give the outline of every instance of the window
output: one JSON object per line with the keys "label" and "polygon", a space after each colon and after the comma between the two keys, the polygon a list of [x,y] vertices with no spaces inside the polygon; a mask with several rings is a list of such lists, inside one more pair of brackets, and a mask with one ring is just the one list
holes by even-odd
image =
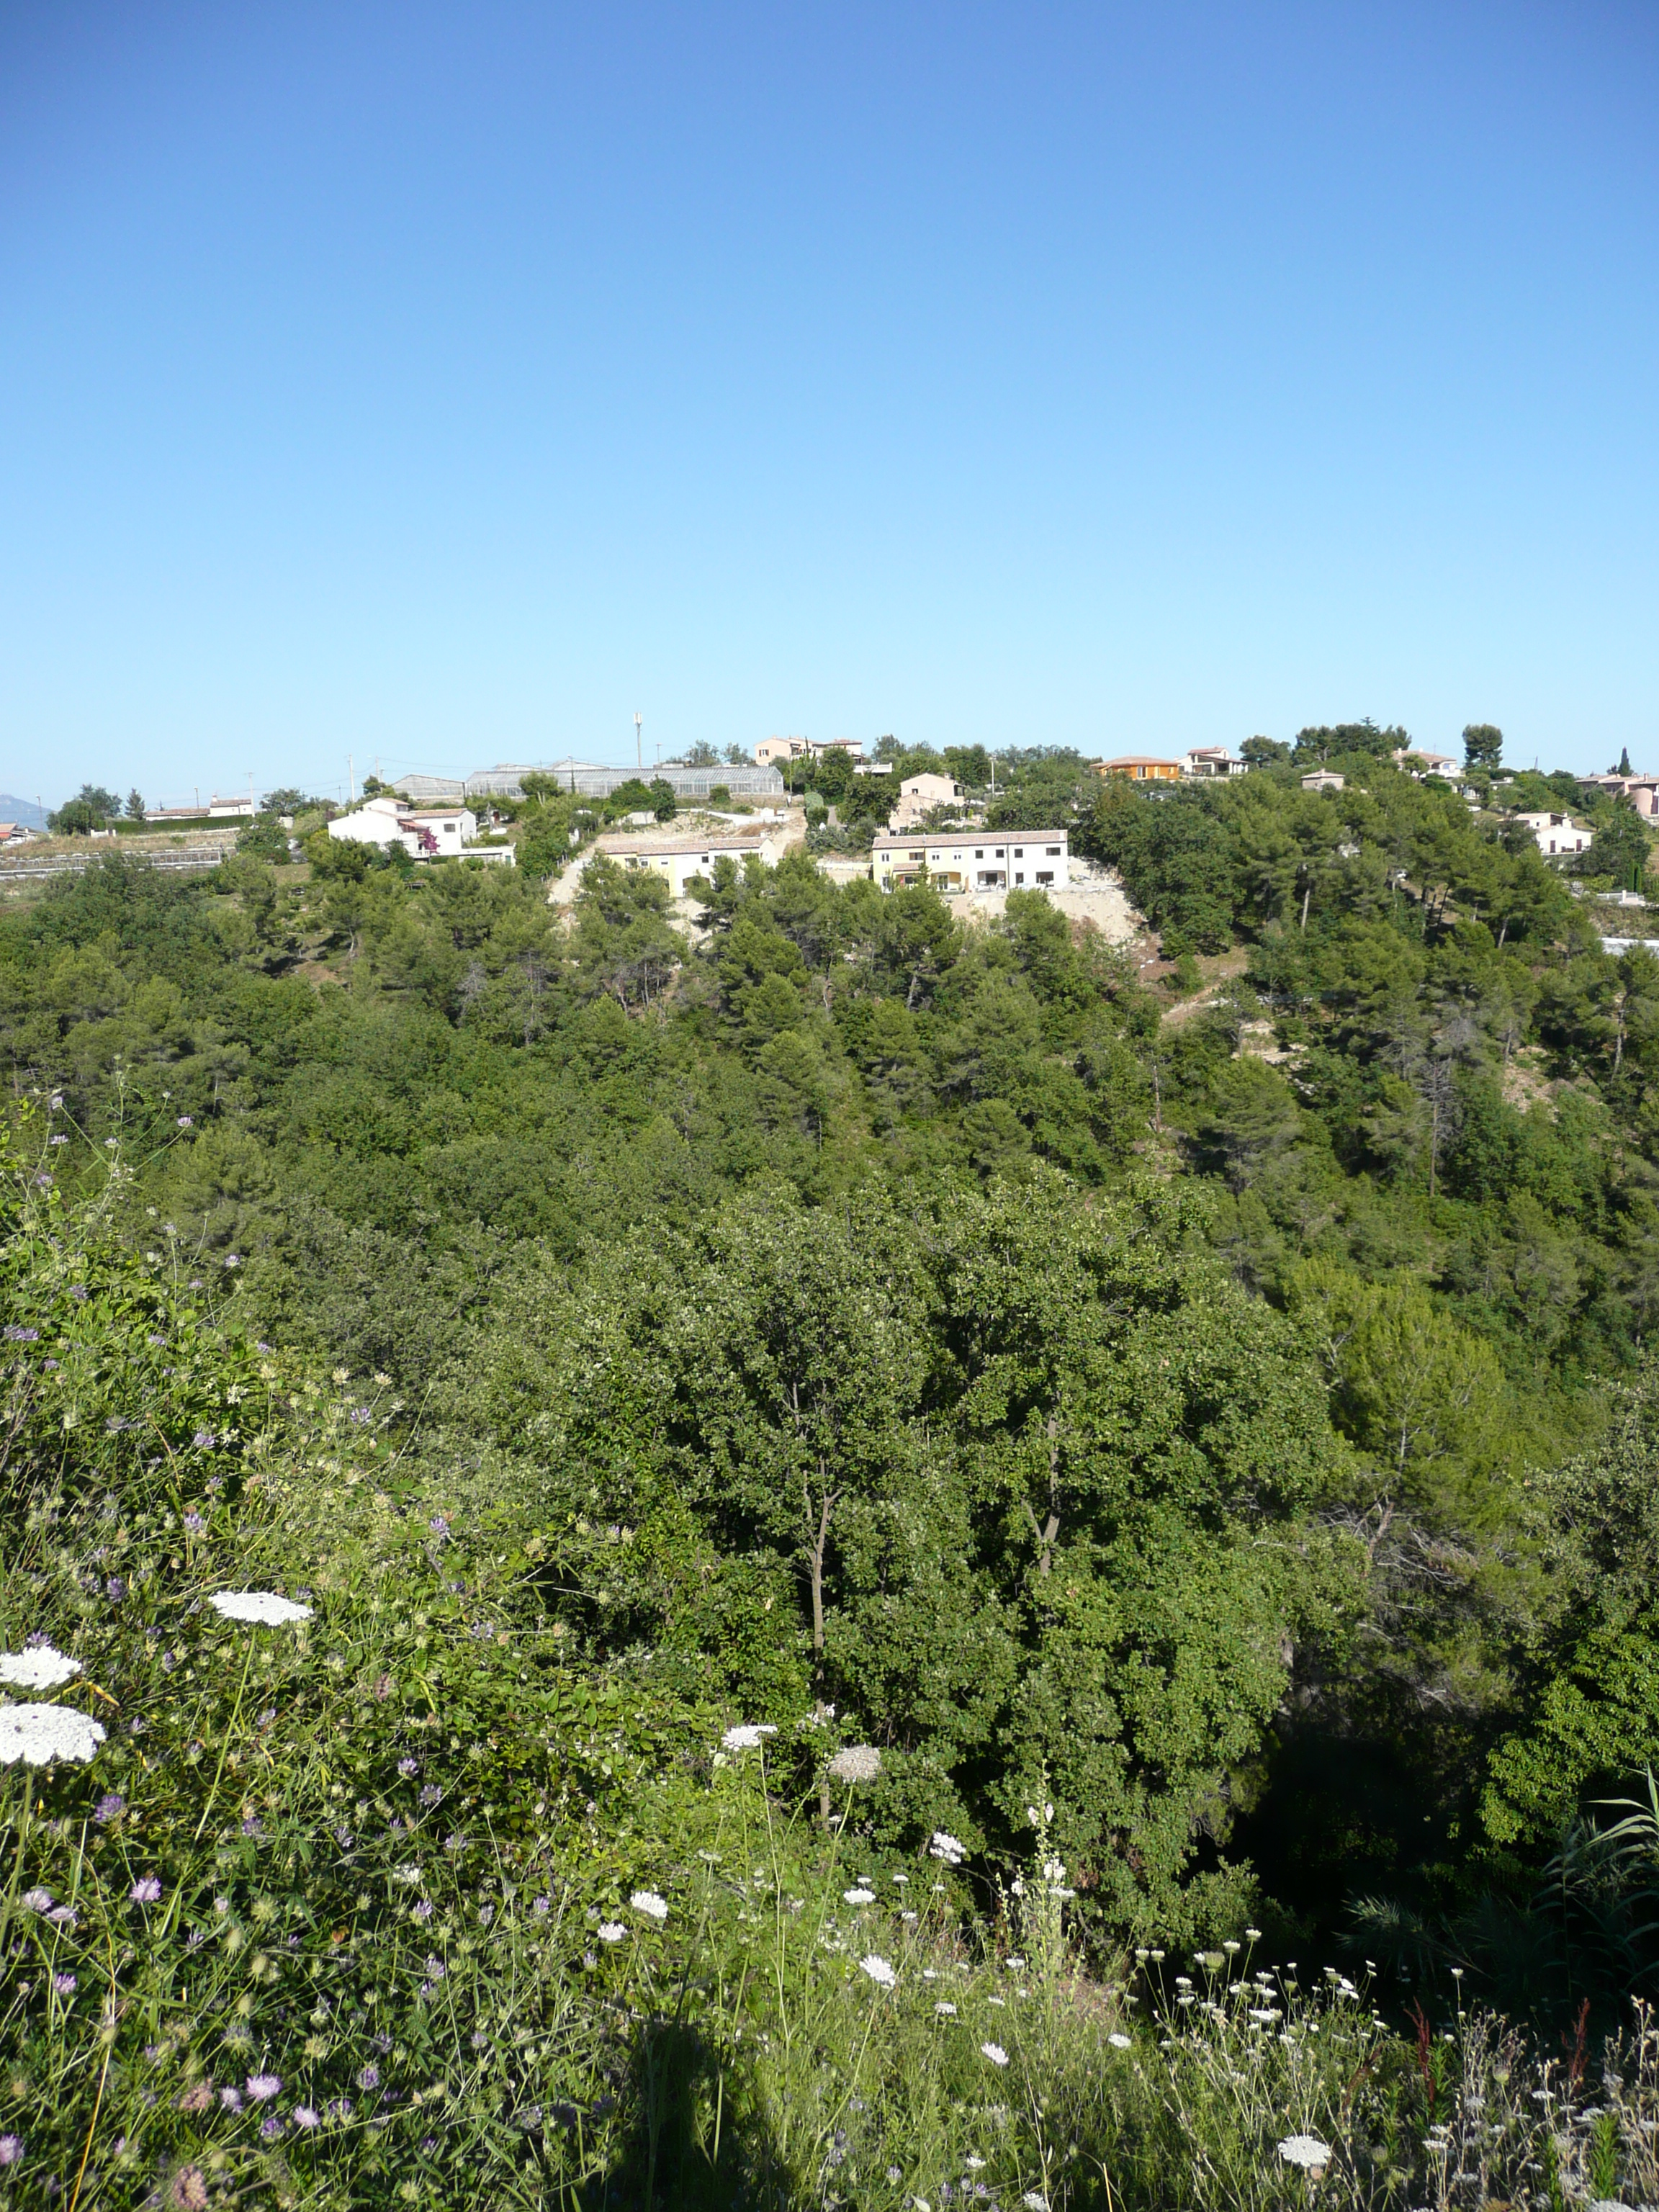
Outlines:
{"label": "window", "polygon": [[1015,880],[1016,885],[1022,885],[1024,882],[1024,874],[1023,871],[1018,871],[1015,875]]}
{"label": "window", "polygon": [[908,854],[908,860],[914,862],[921,862],[925,860],[925,853],[914,851]]}
{"label": "window", "polygon": [[984,852],[982,848],[976,848],[973,857],[977,860],[982,860],[984,857]]}
{"label": "window", "polygon": [[1036,875],[1036,881],[1039,885],[1050,884],[1054,882],[1054,871],[1037,871]]}
{"label": "window", "polygon": [[1057,858],[1061,856],[1062,848],[1058,846],[1050,846],[1046,848],[1045,856],[1048,858]]}
{"label": "window", "polygon": [[1014,848],[1013,856],[1017,860],[1024,858],[1024,848]]}
{"label": "window", "polygon": [[995,848],[995,853],[994,857],[1000,860],[1006,858],[1005,848]]}

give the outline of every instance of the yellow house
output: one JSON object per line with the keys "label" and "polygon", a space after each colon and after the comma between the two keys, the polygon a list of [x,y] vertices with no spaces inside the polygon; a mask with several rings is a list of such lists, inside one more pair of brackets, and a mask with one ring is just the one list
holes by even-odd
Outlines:
{"label": "yellow house", "polygon": [[1180,781],[1183,772],[1183,763],[1156,757],[1131,755],[1118,757],[1096,763],[1097,772],[1103,777],[1120,775],[1139,781]]}

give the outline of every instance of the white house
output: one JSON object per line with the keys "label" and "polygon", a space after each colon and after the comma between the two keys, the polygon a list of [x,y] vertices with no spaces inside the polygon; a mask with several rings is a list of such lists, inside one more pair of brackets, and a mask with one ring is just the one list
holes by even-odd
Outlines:
{"label": "white house", "polygon": [[1570,815],[1563,812],[1534,811],[1516,813],[1512,818],[1532,832],[1540,853],[1548,857],[1580,854],[1589,849],[1594,842],[1594,830],[1574,823]]}
{"label": "white house", "polygon": [[1395,763],[1418,781],[1426,775],[1435,775],[1449,780],[1461,780],[1462,766],[1455,757],[1419,749],[1402,748],[1394,751],[1391,757]]}
{"label": "white house", "polygon": [[356,811],[336,817],[327,824],[330,837],[382,846],[399,842],[414,858],[429,860],[459,856],[477,835],[477,819],[470,808],[460,806],[415,807],[394,798],[381,796],[366,801]]}
{"label": "white house", "polygon": [[224,799],[216,796],[210,799],[207,811],[211,818],[252,819],[255,812],[254,802],[251,796]]}
{"label": "white house", "polygon": [[925,872],[930,882],[944,894],[1016,889],[1062,890],[1068,883],[1068,837],[1064,830],[988,833],[970,829],[921,837],[901,833],[879,836],[872,842],[872,878],[882,890],[890,891],[919,881]]}
{"label": "white house", "polygon": [[1188,778],[1208,779],[1240,775],[1248,772],[1248,763],[1234,756],[1225,746],[1203,746],[1189,750],[1183,757],[1183,772]]}
{"label": "white house", "polygon": [[665,884],[673,900],[685,897],[688,883],[695,877],[711,878],[715,862],[729,857],[739,868],[750,855],[772,866],[781,858],[790,839],[787,824],[770,830],[763,828],[704,829],[694,832],[670,830],[635,836],[609,833],[598,839],[595,849],[631,872],[647,872]]}

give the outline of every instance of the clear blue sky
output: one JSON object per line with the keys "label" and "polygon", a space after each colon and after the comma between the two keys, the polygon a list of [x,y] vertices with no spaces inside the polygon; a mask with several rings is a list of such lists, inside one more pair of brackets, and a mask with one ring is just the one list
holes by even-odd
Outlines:
{"label": "clear blue sky", "polygon": [[1659,10],[1606,0],[1097,5],[698,5],[9,0],[0,43],[0,790],[53,800],[88,777],[171,799],[247,781],[330,788],[366,768],[631,754],[636,707],[652,752],[789,732],[1124,749],[1225,741],[1370,713],[1449,750],[1468,720],[1499,721],[1511,758],[1579,767],[1659,760]]}

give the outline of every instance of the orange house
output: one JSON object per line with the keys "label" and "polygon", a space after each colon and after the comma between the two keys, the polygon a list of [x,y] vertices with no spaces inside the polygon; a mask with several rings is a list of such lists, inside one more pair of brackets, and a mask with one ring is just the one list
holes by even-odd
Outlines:
{"label": "orange house", "polygon": [[1182,775],[1182,763],[1179,761],[1153,757],[1132,755],[1119,757],[1096,763],[1097,772],[1103,776],[1121,775],[1137,780],[1179,781]]}

